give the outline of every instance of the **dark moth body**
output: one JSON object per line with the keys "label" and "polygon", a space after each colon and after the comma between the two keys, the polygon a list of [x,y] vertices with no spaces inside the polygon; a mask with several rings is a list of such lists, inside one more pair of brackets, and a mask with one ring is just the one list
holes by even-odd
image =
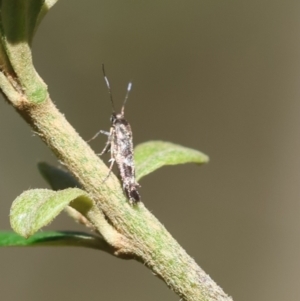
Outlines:
{"label": "dark moth body", "polygon": [[130,202],[135,203],[139,202],[141,198],[137,190],[140,186],[135,179],[135,171],[133,151],[132,132],[129,124],[124,117],[124,110],[127,99],[132,86],[131,82],[128,84],[127,91],[121,111],[118,115],[115,110],[110,85],[108,80],[105,74],[104,65],[102,65],[103,74],[109,93],[113,111],[110,119],[111,123],[111,127],[109,133],[101,130],[92,138],[88,141],[94,140],[100,133],[107,135],[108,139],[104,148],[100,154],[101,155],[109,151],[111,152],[110,166],[108,174],[103,181],[105,181],[109,176],[112,170],[113,164],[116,162],[120,173],[123,189]]}
{"label": "dark moth body", "polygon": [[125,119],[122,114],[116,114],[112,113],[111,120],[112,125],[110,133],[109,138],[110,143],[111,159],[117,163],[124,190],[126,194],[130,201],[135,202],[140,201],[140,196],[136,188],[141,186],[136,182],[135,177],[135,170],[133,154],[133,150],[132,133],[130,125]]}

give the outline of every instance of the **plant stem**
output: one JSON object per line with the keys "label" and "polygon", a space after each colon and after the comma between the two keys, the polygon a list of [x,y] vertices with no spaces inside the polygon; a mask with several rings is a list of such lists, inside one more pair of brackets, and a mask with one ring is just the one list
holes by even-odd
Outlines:
{"label": "plant stem", "polygon": [[132,207],[124,197],[119,180],[113,175],[103,184],[102,180],[108,173],[107,167],[75,131],[53,104],[50,99],[40,104],[33,104],[28,102],[23,97],[22,101],[13,102],[16,109],[32,127],[35,131],[56,155],[60,161],[77,179],[85,190],[89,193],[114,229],[127,239],[130,243],[130,249],[126,251],[145,264],[175,292],[184,300],[189,301],[210,300],[227,301],[232,300],[196,263],[174,239],[154,216],[141,203]]}

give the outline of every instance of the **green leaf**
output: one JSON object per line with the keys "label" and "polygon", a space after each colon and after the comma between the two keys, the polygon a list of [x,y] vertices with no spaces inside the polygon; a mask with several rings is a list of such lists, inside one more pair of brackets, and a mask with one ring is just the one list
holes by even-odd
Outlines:
{"label": "green leaf", "polygon": [[62,210],[72,202],[72,205],[80,212],[89,210],[93,204],[93,202],[89,197],[86,192],[77,188],[70,188],[60,191],[54,191],[46,189],[37,189],[25,191],[13,202],[10,213],[10,220],[13,230],[24,237],[28,237],[32,235],[40,229],[50,223],[56,216],[60,214]]}
{"label": "green leaf", "polygon": [[[1,65],[0,68],[3,74],[9,73],[11,78],[17,78],[16,82],[22,86],[15,90],[20,91],[25,94],[29,101],[36,103],[40,103],[46,100],[48,96],[47,86],[38,75],[33,65],[32,58],[31,45],[34,34],[36,32],[38,25],[49,9],[55,4],[57,0],[0,0],[0,61]],[[1,89],[7,92],[7,82],[0,81]],[[14,95],[6,95],[10,100]]]}
{"label": "green leaf", "polygon": [[171,143],[167,142],[159,141],[151,141],[144,143],[140,144],[136,147],[134,151],[135,155],[136,175],[137,180],[139,180],[143,177],[149,174],[159,168],[166,165],[174,165],[188,163],[195,163],[200,164],[207,163],[209,160],[208,156],[196,150],[185,147]]}
{"label": "green leaf", "polygon": [[77,180],[68,172],[67,171],[60,168],[58,168],[49,164],[45,162],[40,162],[39,164],[38,162],[38,167],[39,171],[45,180],[46,180],[53,190],[60,190],[73,187],[72,188],[76,187],[81,188],[81,186]]}
{"label": "green leaf", "polygon": [[0,247],[16,247],[49,246],[69,246],[84,247],[98,249],[102,249],[107,248],[107,244],[101,237],[81,232],[76,232],[62,231],[56,232],[54,231],[37,233],[27,239],[13,232],[0,231]]}
{"label": "green leaf", "polygon": [[32,40],[33,36],[36,31],[39,24],[46,14],[50,9],[58,0],[30,0],[35,2],[31,5],[32,9],[30,10],[32,11],[31,14],[36,17],[31,19],[33,19],[32,24],[33,25],[31,29],[32,29],[30,33],[31,34],[30,38],[30,42]]}

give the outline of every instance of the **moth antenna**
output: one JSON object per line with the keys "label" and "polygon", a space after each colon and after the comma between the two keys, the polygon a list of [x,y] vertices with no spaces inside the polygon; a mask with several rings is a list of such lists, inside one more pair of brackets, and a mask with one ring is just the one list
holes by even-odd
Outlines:
{"label": "moth antenna", "polygon": [[110,84],[106,75],[105,70],[104,64],[102,64],[102,69],[105,82],[107,86],[110,98],[111,104],[112,105],[113,113],[117,112],[116,111],[114,105],[112,94],[112,93],[111,89]]}
{"label": "moth antenna", "polygon": [[124,117],[124,113],[125,105],[129,96],[130,90],[131,92],[132,84],[130,81],[127,88],[126,96],[125,97],[121,111],[121,113]]}

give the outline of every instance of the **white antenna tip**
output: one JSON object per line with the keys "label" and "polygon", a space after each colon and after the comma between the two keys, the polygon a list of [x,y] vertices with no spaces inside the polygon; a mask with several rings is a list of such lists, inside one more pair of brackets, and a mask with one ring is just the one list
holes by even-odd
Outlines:
{"label": "white antenna tip", "polygon": [[110,88],[110,85],[108,80],[106,76],[104,77],[107,87]]}
{"label": "white antenna tip", "polygon": [[128,92],[131,91],[132,85],[131,81],[128,85],[127,90]]}

